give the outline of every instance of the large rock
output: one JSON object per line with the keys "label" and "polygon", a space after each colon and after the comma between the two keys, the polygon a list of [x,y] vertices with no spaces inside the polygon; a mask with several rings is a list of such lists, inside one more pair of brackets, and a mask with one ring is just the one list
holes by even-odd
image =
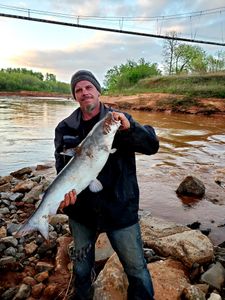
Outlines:
{"label": "large rock", "polygon": [[15,194],[15,192],[20,192],[22,193],[30,191],[36,184],[37,186],[37,183],[29,179],[27,179],[27,180],[19,182],[12,190]]}
{"label": "large rock", "polygon": [[190,283],[189,282],[188,274],[186,269],[181,262],[172,259],[168,259],[164,261],[158,261],[147,265],[151,273],[155,294],[155,300],[170,300],[181,299],[181,295],[184,289],[185,288],[189,287]]}
{"label": "large rock", "polygon": [[56,257],[55,258],[55,271],[61,274],[67,274],[68,272],[68,265],[70,262],[70,258],[68,254],[68,249],[70,242],[71,244],[72,239],[73,238],[69,237],[62,236],[57,239],[57,244],[58,244]]}
{"label": "large rock", "polygon": [[205,187],[203,183],[197,178],[193,176],[187,176],[181,183],[177,189],[176,191],[178,195],[185,196],[189,196],[202,197],[205,193]]}
{"label": "large rock", "polygon": [[101,233],[98,238],[95,245],[95,260],[96,262],[105,261],[114,253],[114,251],[109,240],[108,239],[107,235],[105,233]]}
{"label": "large rock", "polygon": [[176,233],[180,233],[191,230],[190,228],[184,225],[180,225],[174,222],[164,220],[160,218],[149,216],[143,216],[140,221],[140,223],[143,241],[147,243],[150,240],[156,239],[172,235]]}
{"label": "large rock", "polygon": [[94,284],[95,290],[94,296],[94,300],[104,299],[105,300],[126,300],[127,298],[127,292],[128,282],[127,277],[119,260],[117,255],[114,253],[110,258],[105,265],[103,269],[99,274],[97,279]]}
{"label": "large rock", "polygon": [[180,226],[172,222],[167,222],[158,218],[148,217],[141,220],[141,226],[144,243],[149,247],[154,249],[159,255],[166,256],[170,256],[183,262],[187,267],[192,267],[194,263],[204,264],[212,261],[213,257],[213,245],[209,238],[204,235],[198,230],[191,230],[184,226]]}
{"label": "large rock", "polygon": [[[155,299],[160,300],[169,300],[180,299],[180,297],[184,288],[189,286],[189,280],[186,271],[185,267],[180,262],[170,259],[164,261],[159,261],[154,263],[148,264],[148,267],[151,272],[152,279],[155,292]],[[128,282],[127,277],[119,260],[117,255],[113,254],[111,258],[107,262],[104,268],[100,273],[97,279],[94,284],[95,289],[94,296],[94,300],[104,299],[105,300],[127,300],[127,294]]]}
{"label": "large rock", "polygon": [[11,172],[10,175],[12,176],[20,179],[21,178],[25,175],[33,173],[32,172],[32,168],[28,167],[24,167],[24,168],[14,171],[16,172]]}

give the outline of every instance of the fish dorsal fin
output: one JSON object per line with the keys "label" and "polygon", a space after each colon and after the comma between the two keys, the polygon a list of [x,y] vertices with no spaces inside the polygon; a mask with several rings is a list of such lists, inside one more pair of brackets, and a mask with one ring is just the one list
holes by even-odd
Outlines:
{"label": "fish dorsal fin", "polygon": [[95,179],[91,181],[89,185],[89,187],[90,191],[96,193],[102,190],[103,188],[102,183],[97,179]]}
{"label": "fish dorsal fin", "polygon": [[110,150],[110,154],[112,154],[116,152],[118,150],[115,148],[113,148]]}

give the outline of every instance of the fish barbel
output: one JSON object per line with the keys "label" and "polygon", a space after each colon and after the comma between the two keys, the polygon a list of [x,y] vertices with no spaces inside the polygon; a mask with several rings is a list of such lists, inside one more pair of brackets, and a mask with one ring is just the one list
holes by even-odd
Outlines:
{"label": "fish barbel", "polygon": [[23,236],[35,230],[39,231],[45,239],[48,239],[49,227],[48,219],[49,215],[52,215],[56,214],[58,208],[66,193],[74,189],[75,189],[77,195],[87,187],[89,187],[92,192],[98,192],[103,188],[100,182],[96,178],[104,166],[110,154],[115,152],[115,149],[111,149],[115,134],[120,126],[122,122],[114,120],[112,112],[108,112],[107,115],[94,126],[87,136],[75,149],[76,154],[70,161],[61,171],[49,186],[45,193],[39,206],[25,223],[20,228],[16,233],[16,237]]}

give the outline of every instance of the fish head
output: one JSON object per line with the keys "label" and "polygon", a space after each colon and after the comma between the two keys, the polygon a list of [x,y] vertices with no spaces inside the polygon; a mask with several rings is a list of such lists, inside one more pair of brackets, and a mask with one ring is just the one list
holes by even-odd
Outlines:
{"label": "fish head", "polygon": [[121,125],[121,121],[119,121],[115,120],[115,119],[112,112],[108,112],[104,119],[103,124],[103,134],[107,135],[107,134],[111,133],[115,133]]}

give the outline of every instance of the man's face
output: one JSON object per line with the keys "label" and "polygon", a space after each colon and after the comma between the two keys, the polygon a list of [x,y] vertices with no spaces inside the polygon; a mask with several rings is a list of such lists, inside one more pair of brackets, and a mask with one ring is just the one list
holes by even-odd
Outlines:
{"label": "man's face", "polygon": [[92,112],[99,104],[99,97],[100,93],[92,83],[86,80],[82,80],[77,83],[74,90],[75,97],[78,102],[79,102],[81,110],[88,113]]}

